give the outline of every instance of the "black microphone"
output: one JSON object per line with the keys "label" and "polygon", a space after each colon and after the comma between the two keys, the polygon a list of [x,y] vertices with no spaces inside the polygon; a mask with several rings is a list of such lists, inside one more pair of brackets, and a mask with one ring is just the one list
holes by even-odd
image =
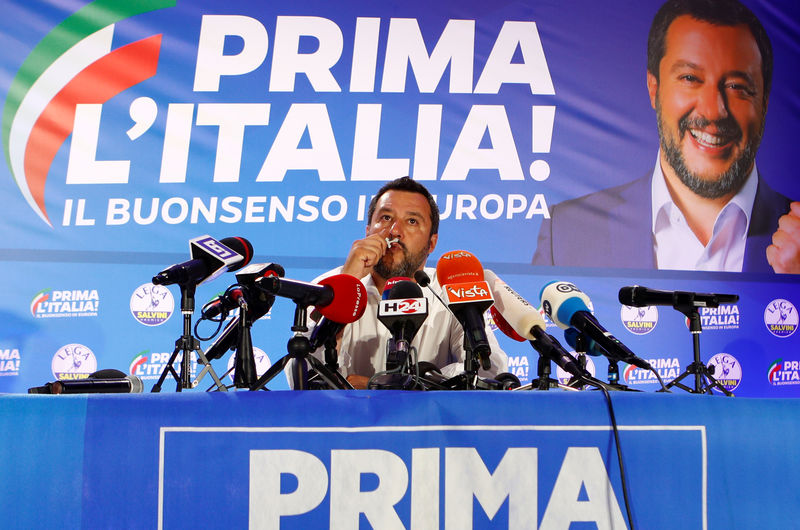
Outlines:
{"label": "black microphone", "polygon": [[201,311],[201,319],[211,320],[219,315],[223,315],[222,319],[224,320],[229,312],[234,309],[246,306],[245,294],[243,289],[231,286],[235,288],[230,288],[223,294],[205,305]]}
{"label": "black microphone", "polygon": [[246,239],[239,237],[228,237],[219,241],[207,235],[189,240],[191,260],[173,265],[155,275],[152,279],[152,283],[156,285],[198,285],[204,282],[215,278],[226,271],[235,271],[249,263],[253,255],[253,247]]}
{"label": "black microphone", "polygon": [[130,375],[121,378],[101,379],[91,378],[75,380],[59,380],[48,383],[41,387],[35,387],[27,389],[29,394],[79,394],[102,393],[141,393],[143,390],[143,381],[137,376]]}
{"label": "black microphone", "polygon": [[554,362],[564,370],[572,375],[585,380],[591,381],[595,380],[588,371],[580,365],[576,358],[569,353],[554,337],[545,332],[540,327],[533,327],[531,331],[537,338],[529,341],[536,351],[546,358]]}
{"label": "black microphone", "polygon": [[706,307],[715,308],[722,304],[733,304],[739,300],[739,296],[734,294],[699,293],[684,291],[668,291],[658,290],[636,285],[623,287],[619,291],[618,297],[620,303],[629,306],[636,307],[655,306],[659,305],[677,307]]}
{"label": "black microphone", "polygon": [[345,325],[329,319],[323,316],[317,323],[310,335],[311,352],[315,351],[320,347],[326,344],[328,340],[333,338],[343,329]]}
{"label": "black microphone", "polygon": [[386,370],[391,371],[405,366],[408,361],[410,349],[410,344],[428,315],[428,301],[423,295],[420,285],[408,280],[400,280],[390,289],[387,300],[380,300],[377,317],[382,324],[389,329],[392,335],[386,361]]}
{"label": "black microphone", "polygon": [[[256,279],[263,277],[276,275],[283,276],[285,270],[279,263],[257,263],[251,264],[237,272],[236,276],[239,287],[231,286],[221,300],[217,299],[203,308],[202,318],[213,318],[216,309],[209,309],[210,305],[216,303],[219,310],[227,306],[231,308],[240,307],[245,311],[245,318],[251,323],[256,321],[268,313],[274,303],[275,296],[254,287]],[[220,358],[230,349],[237,347],[237,339],[241,321],[241,313],[231,320],[214,343],[206,350],[206,356],[209,361]]]}
{"label": "black microphone", "polygon": [[427,273],[423,270],[417,270],[414,274],[414,280],[423,288],[428,288],[429,291],[452,315],[452,311],[449,306],[436,292],[430,285],[431,279]]}
{"label": "black microphone", "polygon": [[544,286],[540,296],[543,308],[552,321],[562,329],[573,327],[590,337],[606,350],[612,358],[652,371],[651,365],[646,361],[638,357],[600,324],[589,309],[590,300],[587,295],[572,283],[567,282],[553,281]]}

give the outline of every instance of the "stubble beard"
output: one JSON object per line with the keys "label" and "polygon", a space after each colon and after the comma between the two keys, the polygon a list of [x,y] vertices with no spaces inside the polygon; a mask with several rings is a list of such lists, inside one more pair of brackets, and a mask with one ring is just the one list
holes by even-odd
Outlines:
{"label": "stubble beard", "polygon": [[406,248],[402,243],[396,243],[402,250],[403,254],[403,258],[401,262],[394,266],[387,264],[385,259],[380,260],[375,266],[374,270],[378,275],[387,280],[396,277],[404,277],[413,278],[414,273],[426,262],[428,255],[426,249],[422,249],[419,253],[410,254]]}
{"label": "stubble beard", "polygon": [[[656,103],[657,122],[661,148],[667,161],[683,184],[700,197],[714,199],[737,193],[747,180],[763,135],[764,121],[762,120],[760,130],[751,132],[750,139],[740,154],[734,161],[728,169],[715,177],[705,177],[690,170],[686,162],[680,147],[681,141],[692,127],[701,128],[713,123],[702,117],[691,119],[686,115],[679,120],[678,127],[679,138],[674,138],[666,128],[662,116],[660,100],[657,95]],[[719,130],[725,131],[729,134],[742,134],[739,126],[731,116],[715,122]]]}

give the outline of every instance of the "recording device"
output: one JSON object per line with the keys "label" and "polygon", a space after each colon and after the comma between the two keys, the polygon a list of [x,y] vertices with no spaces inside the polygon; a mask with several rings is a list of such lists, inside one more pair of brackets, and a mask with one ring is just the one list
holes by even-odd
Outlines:
{"label": "recording device", "polygon": [[235,271],[248,264],[253,257],[253,248],[249,241],[240,237],[228,237],[218,241],[207,235],[189,240],[191,260],[173,265],[155,275],[152,279],[152,283],[156,285],[197,285],[213,279],[228,271]]}
{"label": "recording device", "polygon": [[254,283],[259,288],[275,295],[292,299],[299,307],[312,306],[324,316],[333,321],[345,324],[358,320],[364,313],[367,303],[367,296],[365,287],[358,278],[345,274],[337,274],[323,279],[317,284],[273,276],[257,278]]}
{"label": "recording device", "polygon": [[118,370],[107,369],[109,370],[101,370],[89,375],[86,379],[72,380],[59,380],[47,383],[43,386],[28,388],[28,394],[77,394],[100,393],[143,393],[143,380],[137,376],[125,374]]}
{"label": "recording device", "polygon": [[491,352],[485,330],[485,323],[483,319],[483,314],[494,302],[487,283],[483,279],[483,268],[477,258],[467,251],[459,250],[445,253],[437,263],[437,276],[442,287],[450,309],[464,328],[465,348],[471,351],[478,356],[482,369],[489,370],[491,366],[490,356]]}
{"label": "recording device", "polygon": [[389,329],[392,335],[386,361],[386,371],[396,370],[406,365],[409,359],[410,344],[428,315],[428,301],[423,295],[421,288],[411,280],[400,280],[395,282],[389,291],[387,299],[379,302],[377,318],[380,322]]}
{"label": "recording device", "polygon": [[625,305],[635,307],[655,306],[690,307],[706,307],[715,308],[722,304],[733,304],[739,300],[739,296],[734,294],[699,293],[683,291],[668,291],[658,290],[636,285],[623,287],[618,291],[619,302]]}
{"label": "recording device", "polygon": [[644,369],[652,370],[651,364],[637,356],[602,326],[587,307],[591,303],[588,296],[572,283],[560,281],[553,281],[544,286],[540,295],[544,311],[556,325],[562,329],[573,327],[598,343],[609,354],[609,358],[631,364]]}
{"label": "recording device", "polygon": [[577,360],[554,338],[546,333],[546,323],[538,310],[497,276],[493,271],[487,269],[483,271],[494,296],[495,304],[491,309],[494,320],[500,330],[512,339],[519,341],[529,340],[534,349],[547,359],[551,360],[570,374],[580,378],[590,378],[591,374],[583,368]]}

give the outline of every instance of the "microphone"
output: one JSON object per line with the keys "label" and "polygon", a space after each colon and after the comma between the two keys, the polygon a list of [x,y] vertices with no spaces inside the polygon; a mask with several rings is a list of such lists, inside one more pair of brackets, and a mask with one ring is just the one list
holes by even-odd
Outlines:
{"label": "microphone", "polygon": [[[143,380],[137,376],[129,375],[123,377],[97,378],[92,374],[88,378],[79,380],[59,380],[45,384],[45,386],[29,388],[28,394],[79,394],[102,393],[142,393],[143,389]],[[114,369],[114,372],[123,373]]]}
{"label": "microphone", "polygon": [[715,308],[722,304],[731,304],[739,301],[739,296],[734,294],[699,293],[683,291],[668,291],[658,290],[636,285],[623,287],[619,291],[618,298],[620,303],[634,307],[655,306],[660,305],[678,307],[684,306],[695,307],[706,307]]}
{"label": "microphone", "polygon": [[526,339],[518,334],[512,327],[510,324],[493,305],[490,309],[491,316],[496,326],[508,337],[518,342],[524,342]]}
{"label": "microphone", "polygon": [[485,331],[485,323],[483,319],[483,314],[494,302],[487,283],[483,280],[484,276],[483,268],[478,259],[472,254],[466,251],[459,250],[445,253],[437,263],[437,276],[447,298],[449,307],[464,329],[465,349],[469,350],[478,356],[481,366],[484,370],[489,370],[491,366],[490,358],[491,351]]}
{"label": "microphone", "polygon": [[336,336],[345,324],[338,323],[323,316],[317,323],[312,331],[310,338],[311,352],[316,351],[319,347],[324,345],[328,340]]}
{"label": "microphone", "polygon": [[[583,353],[596,357],[605,357],[613,361],[619,361],[620,359],[615,358],[606,350],[595,341],[573,327],[570,327],[564,330],[564,334],[565,340],[571,347],[577,351],[581,349]],[[584,344],[579,344],[581,342]]]}
{"label": "microphone", "polygon": [[245,295],[243,289],[239,288],[233,288],[228,290],[222,295],[221,295],[204,306],[201,311],[201,319],[210,320],[222,314],[224,319],[231,310],[242,307],[246,305]]}
{"label": "microphone", "polygon": [[493,271],[486,269],[483,274],[487,280],[495,300],[495,304],[491,309],[492,315],[499,329],[511,338],[520,342],[527,339],[536,350],[544,357],[551,360],[567,372],[577,377],[584,378],[591,378],[591,374],[583,368],[577,360],[553,337],[546,332],[546,323],[538,310],[497,276]]}
{"label": "microphone", "polygon": [[271,276],[256,278],[255,283],[259,288],[275,295],[291,299],[299,306],[315,306],[316,311],[331,320],[344,324],[352,323],[362,317],[367,305],[367,296],[365,287],[358,279],[347,274],[337,274],[323,279],[317,284]]}
{"label": "microphone", "polygon": [[484,274],[494,297],[495,303],[494,310],[501,315],[502,321],[506,322],[521,339],[533,340],[537,338],[534,333],[534,327],[546,332],[546,324],[540,312],[507,284],[492,271],[487,269]]}
{"label": "microphone", "polygon": [[170,285],[174,284],[185,285],[198,285],[206,281],[214,279],[226,271],[235,271],[248,264],[252,258],[253,248],[249,241],[240,237],[228,237],[219,241],[207,235],[189,240],[191,260],[173,265],[155,275],[152,279],[152,283],[156,285]]}
{"label": "microphone", "polygon": [[391,371],[402,367],[407,363],[410,350],[410,344],[428,315],[428,300],[424,297],[420,286],[410,280],[399,280],[394,283],[388,294],[388,298],[379,302],[377,317],[380,322],[391,331],[392,337],[386,361],[386,370]]}
{"label": "microphone", "polygon": [[414,280],[423,288],[427,287],[430,293],[446,308],[450,310],[449,306],[442,299],[430,286],[431,280],[427,273],[423,270],[417,270],[414,274]]}
{"label": "microphone", "polygon": [[411,281],[411,278],[405,277],[392,277],[386,281],[382,295],[382,300],[386,300],[389,299],[389,295],[391,290],[398,282],[405,281]]}
{"label": "microphone", "polygon": [[[251,323],[259,319],[270,311],[275,299],[274,295],[255,288],[255,280],[261,277],[278,275],[282,277],[285,269],[278,263],[258,263],[249,265],[240,270],[236,275],[239,288],[228,288],[232,299],[220,301],[221,306],[243,307],[247,321]],[[220,358],[230,349],[235,347],[241,320],[241,314],[238,314],[225,328],[222,333],[206,352],[207,359],[212,360]],[[214,318],[207,315],[209,304],[202,311],[202,318]],[[242,298],[235,300],[238,296],[237,291],[241,292]]]}
{"label": "microphone", "polygon": [[601,325],[587,307],[591,303],[588,296],[572,283],[560,281],[554,281],[545,285],[542,290],[540,296],[544,310],[554,323],[562,329],[573,327],[598,343],[608,353],[610,358],[628,363],[647,370],[652,370],[651,365],[646,361],[638,357]]}

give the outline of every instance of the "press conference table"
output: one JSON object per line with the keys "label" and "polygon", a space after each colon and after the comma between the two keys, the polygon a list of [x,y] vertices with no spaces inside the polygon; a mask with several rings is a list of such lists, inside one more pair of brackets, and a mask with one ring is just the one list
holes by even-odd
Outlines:
{"label": "press conference table", "polygon": [[[382,391],[293,391],[208,393],[193,392],[127,395],[0,395],[0,427],[3,455],[0,461],[0,510],[3,528],[35,528],[55,523],[65,528],[238,528],[249,527],[321,528],[340,524],[353,527],[401,524],[406,527],[491,527],[568,528],[571,520],[601,520],[599,524],[627,519],[619,467],[606,400],[600,392],[502,391],[422,392]],[[611,396],[618,424],[630,505],[636,528],[795,528],[800,514],[800,400],[758,399],[700,395],[614,392]]]}

